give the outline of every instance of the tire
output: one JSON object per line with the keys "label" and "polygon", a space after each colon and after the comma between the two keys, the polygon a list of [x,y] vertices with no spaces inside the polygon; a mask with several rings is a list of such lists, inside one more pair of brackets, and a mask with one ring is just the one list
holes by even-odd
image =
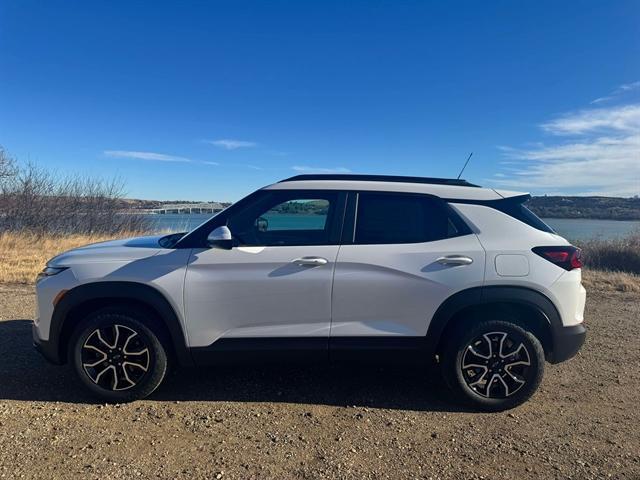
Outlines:
{"label": "tire", "polygon": [[450,341],[444,351],[442,362],[442,371],[445,381],[456,397],[478,409],[486,411],[500,411],[513,408],[527,401],[536,391],[543,378],[545,357],[541,343],[532,333],[511,322],[494,320],[475,323],[469,329],[462,329]]}
{"label": "tire", "polygon": [[104,309],[90,314],[76,329],[70,340],[68,356],[76,373],[85,387],[101,400],[111,403],[124,403],[144,398],[151,394],[161,383],[167,371],[168,360],[166,351],[158,337],[149,327],[144,313],[123,307]]}

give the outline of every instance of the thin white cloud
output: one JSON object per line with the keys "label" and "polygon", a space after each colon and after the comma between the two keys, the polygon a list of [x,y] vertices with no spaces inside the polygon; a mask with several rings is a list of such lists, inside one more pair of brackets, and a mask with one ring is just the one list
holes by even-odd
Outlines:
{"label": "thin white cloud", "polygon": [[618,107],[591,109],[584,110],[574,113],[567,114],[542,125],[544,130],[555,135],[576,135],[585,134],[597,131],[630,132],[636,132],[640,131],[640,104],[633,104]]}
{"label": "thin white cloud", "polygon": [[592,104],[598,104],[606,102],[615,98],[614,96],[610,95],[609,96],[599,97],[595,99],[590,102]]}
{"label": "thin white cloud", "polygon": [[212,161],[203,161],[200,163],[207,165],[216,166],[220,166],[220,163]]}
{"label": "thin white cloud", "polygon": [[640,195],[640,103],[616,107],[588,109],[566,114],[540,126],[543,130],[553,135],[563,137],[563,141],[526,147],[521,149],[505,146],[498,147],[507,161],[502,162],[504,171],[496,174],[491,182],[498,186],[531,190],[535,193],[559,193],[623,196]]}
{"label": "thin white cloud", "polygon": [[637,89],[640,89],[640,81],[636,81],[631,83],[623,84],[618,87],[618,91],[622,92],[629,91]]}
{"label": "thin white cloud", "polygon": [[105,156],[116,158],[124,158],[155,161],[168,162],[177,162],[188,163],[192,161],[190,158],[183,157],[152,152],[134,151],[111,150],[107,150],[103,152]]}
{"label": "thin white cloud", "polygon": [[624,94],[637,89],[640,89],[640,81],[632,82],[620,85],[609,94],[605,96],[597,98],[590,102],[592,104],[598,104],[606,102],[614,99]]}
{"label": "thin white cloud", "polygon": [[321,174],[324,173],[328,174],[333,173],[349,173],[352,171],[344,167],[326,168],[321,167],[305,166],[293,166],[292,169],[297,172],[302,173],[317,173]]}
{"label": "thin white cloud", "polygon": [[221,148],[228,150],[234,150],[242,148],[252,148],[257,146],[257,143],[249,141],[238,140],[230,139],[220,139],[216,140],[206,140],[204,142],[215,146]]}

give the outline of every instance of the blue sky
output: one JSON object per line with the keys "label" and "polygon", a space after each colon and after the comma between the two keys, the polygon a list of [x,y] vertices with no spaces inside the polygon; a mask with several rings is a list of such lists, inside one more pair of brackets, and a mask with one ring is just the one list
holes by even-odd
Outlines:
{"label": "blue sky", "polygon": [[111,2],[10,0],[0,3],[0,145],[20,160],[30,160],[57,171],[124,178],[130,197],[162,199],[238,200],[253,189],[297,173],[326,171],[455,177],[470,151],[475,152],[464,178],[495,187],[543,193],[640,195],[640,1],[505,1],[497,2],[429,1]]}

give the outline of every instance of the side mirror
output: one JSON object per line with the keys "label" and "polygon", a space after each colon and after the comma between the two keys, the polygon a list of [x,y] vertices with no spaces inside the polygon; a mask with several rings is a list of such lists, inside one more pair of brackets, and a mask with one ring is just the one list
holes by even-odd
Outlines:
{"label": "side mirror", "polygon": [[221,226],[214,229],[209,235],[207,239],[207,243],[209,247],[212,247],[230,250],[233,246],[233,241],[231,232],[227,226]]}

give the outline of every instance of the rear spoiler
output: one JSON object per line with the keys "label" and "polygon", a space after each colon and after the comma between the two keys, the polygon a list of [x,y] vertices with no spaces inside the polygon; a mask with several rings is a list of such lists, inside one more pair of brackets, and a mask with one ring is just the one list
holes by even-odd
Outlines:
{"label": "rear spoiler", "polygon": [[525,192],[512,191],[504,190],[499,190],[493,189],[495,193],[502,197],[503,199],[512,198],[516,198],[520,197],[523,198],[522,203],[532,197],[529,193]]}

